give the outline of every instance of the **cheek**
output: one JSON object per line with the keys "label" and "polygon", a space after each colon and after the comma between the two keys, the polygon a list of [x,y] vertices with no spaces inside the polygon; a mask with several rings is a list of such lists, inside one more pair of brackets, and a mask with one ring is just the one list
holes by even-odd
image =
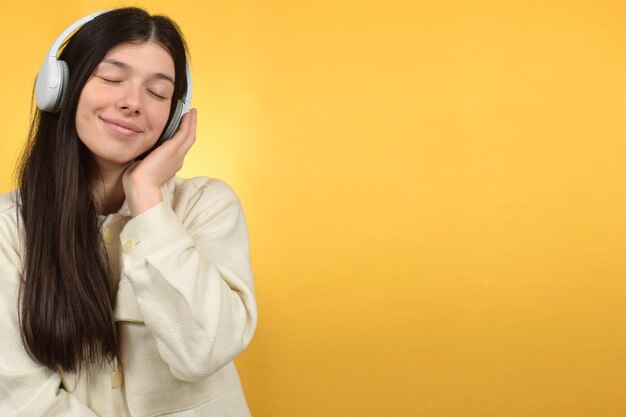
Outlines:
{"label": "cheek", "polygon": [[152,117],[151,116],[153,127],[160,132],[164,130],[167,124],[169,117],[170,109],[170,105],[160,105],[162,106],[157,106],[151,111]]}
{"label": "cheek", "polygon": [[81,140],[87,135],[89,128],[88,112],[86,110],[86,105],[84,101],[80,98],[77,108],[75,116],[75,124],[76,130],[78,135]]}
{"label": "cheek", "polygon": [[76,110],[75,121],[76,127],[80,136],[80,131],[84,130],[89,128],[89,124],[91,121],[91,115],[94,109],[97,104],[93,99],[100,96],[97,92],[92,91],[88,83],[83,90],[79,98]]}

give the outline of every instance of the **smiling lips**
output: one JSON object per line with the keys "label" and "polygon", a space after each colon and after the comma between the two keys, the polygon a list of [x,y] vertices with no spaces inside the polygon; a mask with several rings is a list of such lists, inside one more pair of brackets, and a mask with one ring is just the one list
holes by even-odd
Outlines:
{"label": "smiling lips", "polygon": [[118,119],[111,119],[100,116],[99,118],[102,120],[107,128],[115,133],[120,134],[127,137],[135,135],[143,131],[135,124]]}

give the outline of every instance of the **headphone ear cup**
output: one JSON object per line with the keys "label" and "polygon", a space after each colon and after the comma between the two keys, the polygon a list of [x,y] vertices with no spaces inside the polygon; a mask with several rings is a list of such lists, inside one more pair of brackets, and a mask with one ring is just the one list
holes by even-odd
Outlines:
{"label": "headphone ear cup", "polygon": [[59,112],[61,108],[65,98],[67,94],[69,81],[69,67],[65,61],[57,61],[59,65],[60,75],[60,88],[58,94],[58,98],[56,103],[52,112]]}
{"label": "headphone ear cup", "polygon": [[44,62],[37,76],[35,88],[35,96],[37,105],[42,111],[51,112],[58,112],[60,108],[60,104],[67,88],[69,76],[69,70],[66,62],[62,61],[58,61],[52,57],[48,57]]}
{"label": "headphone ear cup", "polygon": [[176,131],[180,123],[183,114],[183,110],[184,104],[181,100],[177,100],[176,108],[169,123],[161,137],[160,141],[166,140],[171,138]]}

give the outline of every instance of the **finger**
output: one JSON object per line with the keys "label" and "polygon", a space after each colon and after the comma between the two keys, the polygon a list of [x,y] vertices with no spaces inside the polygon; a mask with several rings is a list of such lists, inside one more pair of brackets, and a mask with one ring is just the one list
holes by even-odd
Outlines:
{"label": "finger", "polygon": [[176,130],[173,135],[169,139],[164,141],[160,147],[175,149],[179,148],[181,144],[187,136],[188,126],[188,122],[189,116],[186,112],[181,118]]}
{"label": "finger", "polygon": [[191,129],[193,129],[197,119],[197,109],[193,108],[189,110],[189,112],[185,114],[186,130],[186,136],[188,136],[190,132]]}
{"label": "finger", "polygon": [[187,153],[195,142],[196,137],[197,119],[197,109],[191,109],[189,113],[188,125],[188,129],[185,136],[183,140],[181,140],[179,148],[178,147],[179,154],[183,156],[187,154]]}
{"label": "finger", "polygon": [[197,109],[193,108],[190,112],[189,125],[189,130],[187,133],[186,138],[184,142],[184,147],[186,147],[188,151],[191,146],[195,143],[196,138],[197,124]]}

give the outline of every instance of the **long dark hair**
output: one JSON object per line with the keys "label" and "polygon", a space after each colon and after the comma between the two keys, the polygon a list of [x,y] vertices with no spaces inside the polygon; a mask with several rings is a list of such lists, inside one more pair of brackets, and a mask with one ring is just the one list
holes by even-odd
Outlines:
{"label": "long dark hair", "polygon": [[93,180],[98,174],[91,154],[79,139],[75,125],[75,116],[81,91],[92,72],[112,48],[122,43],[152,41],[164,47],[172,56],[175,68],[175,84],[171,115],[175,102],[186,90],[186,44],[177,25],[165,16],[152,16],[139,8],[121,8],[102,14],[79,29],[67,42],[59,58],[68,63],[70,78],[59,114],[53,114],[36,110],[31,125],[28,140],[19,169],[20,212],[24,228],[25,246],[22,284],[20,288],[20,319],[24,346],[34,360],[52,369],[73,372],[99,360],[121,359],[120,350],[113,313],[115,296],[110,286],[108,264],[99,228],[99,222],[93,195]]}

